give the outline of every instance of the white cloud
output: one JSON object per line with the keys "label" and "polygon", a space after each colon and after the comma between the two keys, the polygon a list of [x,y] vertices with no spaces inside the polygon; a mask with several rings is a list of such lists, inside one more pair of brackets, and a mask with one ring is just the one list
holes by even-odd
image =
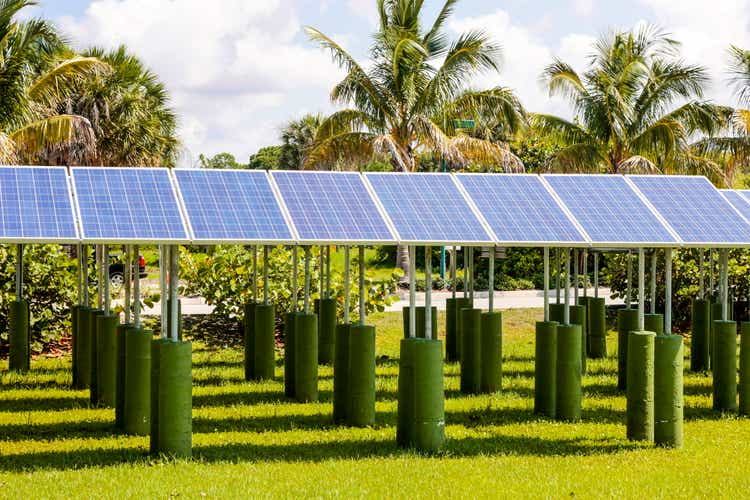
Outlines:
{"label": "white cloud", "polygon": [[289,117],[280,105],[302,99],[326,106],[329,90],[342,76],[327,54],[300,36],[301,25],[291,0],[267,0],[255,2],[240,0],[223,0],[220,8],[208,8],[204,0],[94,0],[81,18],[62,18],[59,22],[63,29],[82,46],[93,44],[109,47],[125,44],[148,64],[168,85],[181,122],[181,138],[193,157],[200,153],[232,152],[242,160],[262,146],[278,142],[276,125]]}
{"label": "white cloud", "polygon": [[573,6],[576,13],[582,16],[587,17],[591,15],[595,7],[595,0],[573,0]]}

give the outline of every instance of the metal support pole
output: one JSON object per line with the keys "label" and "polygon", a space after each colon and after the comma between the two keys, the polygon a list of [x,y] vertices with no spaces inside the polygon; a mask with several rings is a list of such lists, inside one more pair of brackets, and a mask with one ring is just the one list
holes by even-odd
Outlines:
{"label": "metal support pole", "polygon": [[431,306],[431,251],[431,247],[426,245],[425,250],[425,339],[432,339],[432,329]]}
{"label": "metal support pole", "polygon": [[573,271],[574,275],[573,280],[574,300],[573,304],[578,306],[579,286],[579,250],[574,248],[573,253]]}
{"label": "metal support pole", "polygon": [[268,247],[267,245],[263,247],[263,266],[264,264],[263,273],[263,301],[264,305],[268,305],[269,301],[269,289],[268,266]]}
{"label": "metal support pole", "polygon": [[599,261],[598,263],[599,253],[594,253],[594,297],[597,298],[599,297]]}
{"label": "metal support pole", "polygon": [[544,295],[543,293],[544,305],[544,321],[547,322],[549,321],[549,274],[550,270],[549,259],[549,247],[544,247],[543,252],[544,272],[543,281]]}
{"label": "metal support pole", "polygon": [[77,245],[78,267],[77,279],[78,281],[78,305],[84,305],[84,295],[83,290],[84,286],[83,275],[83,268],[86,262],[83,256],[83,245],[79,244]]}
{"label": "metal support pole", "polygon": [[326,246],[326,290],[325,299],[329,299],[331,295],[331,265],[330,250],[330,246]]}
{"label": "metal support pole", "polygon": [[[124,266],[124,310],[125,324],[129,324],[131,320],[131,281],[133,265],[134,261],[132,255],[132,245],[125,245]],[[140,271],[136,269],[136,274]]]}
{"label": "metal support pole", "polygon": [[[409,246],[410,260],[410,265],[409,302],[410,306],[409,317],[409,337],[413,338],[416,337],[416,277],[416,246]],[[464,283],[464,292],[466,288],[466,283]]]}
{"label": "metal support pole", "polygon": [[559,248],[556,248],[555,258],[556,264],[556,277],[555,281],[556,291],[556,303],[559,304],[561,303],[561,276],[562,272],[561,257],[561,252]]}
{"label": "metal support pole", "polygon": [[709,296],[713,296],[715,292],[714,273],[715,259],[714,254],[714,250],[712,247],[709,251],[709,263],[708,267],[709,281]]}
{"label": "metal support pole", "polygon": [[627,278],[626,301],[626,308],[631,310],[632,298],[632,250],[628,250],[627,273]]}
{"label": "metal support pole", "polygon": [[180,319],[178,313],[178,294],[179,272],[179,246],[173,245],[170,249],[170,273],[169,277],[170,315],[170,319],[169,323],[170,327],[169,337],[174,341],[178,341],[179,323]]}
{"label": "metal support pole", "polygon": [[[297,246],[293,244],[292,249],[292,307],[291,309],[293,313],[296,313],[298,309],[298,284],[297,280],[298,268],[298,255]],[[347,311],[345,311],[345,318],[347,314]]]}
{"label": "metal support pole", "polygon": [[97,285],[97,309],[103,309],[103,288],[102,284],[103,268],[104,267],[102,255],[103,251],[102,249],[103,245],[96,245],[96,249]]}
{"label": "metal support pole", "polygon": [[305,275],[304,288],[304,301],[303,305],[305,314],[309,314],[310,310],[309,304],[310,300],[310,247],[306,245],[305,250],[305,256],[304,271]]}
{"label": "metal support pole", "polygon": [[729,301],[728,284],[728,249],[720,249],[720,284],[721,288],[720,292],[722,304],[722,320],[727,322],[728,316]]}
{"label": "metal support pole", "polygon": [[582,253],[583,257],[583,274],[584,278],[583,289],[583,296],[585,299],[588,295],[588,252],[585,248]]}
{"label": "metal support pole", "polygon": [[253,245],[253,262],[252,285],[252,294],[253,302],[256,303],[258,302],[258,288],[257,284],[258,278],[258,258],[257,245]]}
{"label": "metal support pole", "polygon": [[445,246],[441,246],[440,263],[440,275],[441,279],[445,279],[446,269],[446,248]]}
{"label": "metal support pole", "polygon": [[490,246],[489,259],[489,278],[488,276],[489,285],[488,308],[489,312],[493,312],[494,298],[494,285],[495,263],[495,248]]}
{"label": "metal support pole", "polygon": [[451,267],[452,293],[451,295],[454,300],[456,297],[456,283],[455,285],[456,279],[456,246],[453,246],[451,256]]}
{"label": "metal support pole", "polygon": [[343,319],[345,324],[349,324],[350,320],[350,247],[345,245],[344,250],[344,315]]}
{"label": "metal support pole", "polygon": [[89,278],[89,249],[88,245],[82,245],[82,253],[83,281],[83,303],[86,307],[90,307]]}
{"label": "metal support pole", "polygon": [[363,326],[366,320],[366,307],[365,270],[365,247],[360,245],[359,250],[359,299],[360,315],[359,324]]}
{"label": "metal support pole", "polygon": [[570,251],[566,249],[565,275],[564,294],[564,309],[563,322],[566,326],[570,324]]}
{"label": "metal support pole", "polygon": [[699,299],[703,299],[705,294],[704,285],[704,249],[700,248],[699,251]]}
{"label": "metal support pole", "polygon": [[135,245],[133,249],[134,253],[134,260],[137,264],[134,280],[133,299],[133,322],[136,327],[140,327],[140,267],[139,246]]}
{"label": "metal support pole", "polygon": [[470,282],[469,291],[469,298],[473,304],[474,296],[474,251],[473,247],[469,247],[468,251],[469,257],[469,284]]}
{"label": "metal support pole", "polygon": [[106,269],[106,273],[104,276],[104,285],[103,289],[104,301],[104,314],[108,316],[110,313],[111,298],[110,287],[110,282],[108,269],[109,259],[109,245],[103,245],[103,260],[105,264],[103,267]]}
{"label": "metal support pole", "polygon": [[655,315],[656,311],[656,277],[657,261],[657,257],[656,250],[654,250],[651,257],[651,272],[650,295],[651,302],[650,305],[650,313]]}
{"label": "metal support pole", "polygon": [[469,286],[468,277],[468,247],[464,247],[463,250],[464,261],[463,264],[463,298],[466,299],[468,298],[468,290]]}
{"label": "metal support pole", "polygon": [[668,247],[665,251],[665,316],[664,314],[665,322],[664,332],[667,336],[672,334],[672,249]]}
{"label": "metal support pole", "polygon": [[324,286],[325,278],[325,271],[324,262],[325,258],[324,247],[320,245],[319,250],[319,299],[325,299],[324,294],[325,290]]}
{"label": "metal support pole", "polygon": [[15,285],[16,301],[21,302],[23,299],[23,259],[24,249],[22,244],[17,244],[16,267]]}
{"label": "metal support pole", "polygon": [[638,251],[638,318],[639,330],[642,331],[645,329],[645,252],[643,248],[639,248]]}
{"label": "metal support pole", "polygon": [[167,276],[170,262],[169,255],[169,247],[166,245],[160,245],[160,279],[161,301],[161,338],[168,339],[168,333],[166,330],[168,316],[167,301],[168,294],[167,285]]}

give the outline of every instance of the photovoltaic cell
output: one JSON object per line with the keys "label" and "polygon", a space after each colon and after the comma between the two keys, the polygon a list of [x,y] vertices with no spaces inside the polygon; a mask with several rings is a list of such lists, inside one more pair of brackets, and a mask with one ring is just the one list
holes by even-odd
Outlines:
{"label": "photovoltaic cell", "polygon": [[721,245],[750,244],[750,226],[710,182],[703,176],[641,176],[627,176],[644,195],[686,244],[700,245],[707,244]]}
{"label": "photovoltaic cell", "polygon": [[7,243],[22,243],[26,241],[73,243],[78,240],[78,236],[68,182],[67,173],[65,167],[14,167],[0,167],[0,241]]}
{"label": "photovoltaic cell", "polygon": [[274,241],[285,242],[293,241],[292,233],[284,218],[282,210],[275,196],[267,172],[259,170],[181,169],[174,172],[195,240],[202,243],[241,242],[269,243]]}
{"label": "photovoltaic cell", "polygon": [[575,244],[588,242],[547,189],[539,176],[522,174],[456,174],[457,178],[468,194],[497,237],[499,244],[527,244],[542,245],[555,242]]}
{"label": "photovoltaic cell", "polygon": [[634,247],[652,245],[679,244],[676,239],[622,176],[612,175],[559,175],[549,174],[542,177],[547,181],[591,239],[593,244],[601,246],[617,246]]}
{"label": "photovoltaic cell", "polygon": [[746,220],[750,220],[750,201],[745,197],[741,191],[737,190],[732,190],[724,189],[726,190],[721,190],[721,192],[733,206],[736,210],[737,209]]}
{"label": "photovoltaic cell", "polygon": [[395,239],[372,198],[360,174],[355,172],[273,171],[271,175],[288,210],[301,241],[340,243],[388,242],[393,243]]}
{"label": "photovoltaic cell", "polygon": [[494,243],[492,238],[485,229],[480,220],[474,213],[450,174],[405,174],[367,173],[365,175],[392,222],[402,242],[407,243],[461,244],[482,243]]}
{"label": "photovoltaic cell", "polygon": [[73,180],[79,208],[84,241],[95,243],[118,242],[163,242],[180,243],[189,241],[189,236],[181,214],[177,197],[167,170],[146,168],[72,168]]}

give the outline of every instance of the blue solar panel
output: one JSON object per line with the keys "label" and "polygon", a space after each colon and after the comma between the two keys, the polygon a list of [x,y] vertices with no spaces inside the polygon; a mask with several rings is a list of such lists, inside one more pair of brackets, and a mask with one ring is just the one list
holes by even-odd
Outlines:
{"label": "blue solar panel", "polygon": [[750,220],[750,201],[740,191],[734,190],[726,190],[721,190],[721,192],[725,197],[731,203],[734,208],[738,210],[743,217],[747,220]]}
{"label": "blue solar panel", "polygon": [[0,240],[7,243],[21,243],[25,241],[54,242],[63,242],[72,243],[78,241],[78,236],[66,171],[65,167],[0,167]]}
{"label": "blue solar panel", "polygon": [[401,241],[405,243],[465,244],[476,243],[495,243],[474,213],[450,174],[407,174],[367,173],[366,176],[389,217],[393,223]]}
{"label": "blue solar panel", "polygon": [[544,175],[543,177],[551,186],[589,236],[594,244],[600,246],[630,246],[678,244],[676,239],[622,176],[610,175]]}
{"label": "blue solar panel", "polygon": [[241,242],[288,242],[293,241],[292,233],[284,218],[282,210],[274,194],[271,184],[265,171],[253,170],[217,170],[179,169],[174,172],[195,240],[202,243]]}
{"label": "blue solar panel", "polygon": [[304,172],[274,171],[272,176],[277,186],[301,241],[329,242],[333,243],[380,242],[396,242],[359,173],[353,172]]}
{"label": "blue solar panel", "polygon": [[177,243],[190,241],[181,215],[178,201],[168,171],[164,169],[134,168],[103,168],[72,168],[73,178],[80,214],[84,241],[93,242],[170,242]]}
{"label": "blue solar panel", "polygon": [[685,243],[692,244],[710,244],[725,245],[750,243],[750,226],[731,205],[705,177],[695,176],[628,176]]}
{"label": "blue solar panel", "polygon": [[545,186],[539,176],[522,174],[456,174],[457,178],[468,194],[497,237],[498,243],[511,245],[515,243],[534,244],[541,244],[558,242],[569,243],[586,243],[586,238],[579,231]]}

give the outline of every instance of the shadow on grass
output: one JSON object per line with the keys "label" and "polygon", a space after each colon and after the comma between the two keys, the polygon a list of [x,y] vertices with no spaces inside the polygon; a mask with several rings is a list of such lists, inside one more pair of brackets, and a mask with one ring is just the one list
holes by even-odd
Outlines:
{"label": "shadow on grass", "polygon": [[51,397],[29,398],[16,398],[8,400],[4,400],[0,406],[0,410],[9,412],[54,411],[81,409],[89,409],[90,398],[82,396],[80,397],[71,394],[70,397]]}

